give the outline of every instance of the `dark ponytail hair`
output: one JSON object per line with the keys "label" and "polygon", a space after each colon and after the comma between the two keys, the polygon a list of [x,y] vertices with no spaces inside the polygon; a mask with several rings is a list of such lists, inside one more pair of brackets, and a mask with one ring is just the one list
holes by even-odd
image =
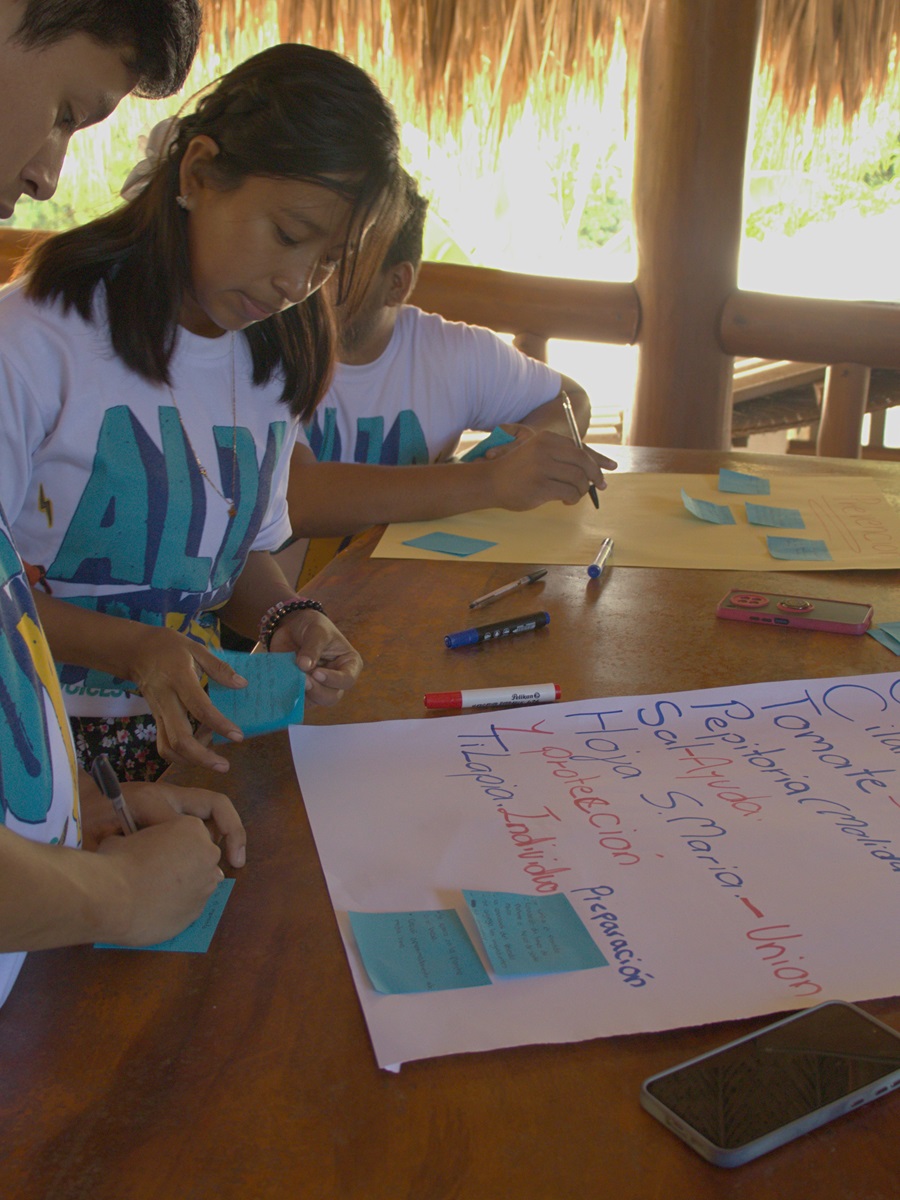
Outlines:
{"label": "dark ponytail hair", "polygon": [[[205,168],[205,178],[223,190],[237,188],[249,176],[287,178],[318,184],[346,198],[351,206],[347,250],[339,270],[339,300],[363,282],[353,280],[364,230],[374,222],[375,241],[389,240],[397,219],[400,182],[397,127],[393,111],[373,81],[361,69],[335,53],[306,45],[282,44],[257,54],[232,70],[204,93],[195,110],[182,118],[175,141],[140,193],[111,214],[42,242],[26,262],[28,297],[38,301],[57,300],[91,321],[97,285],[105,284],[111,341],[116,354],[134,371],[153,382],[167,383],[183,299],[191,287],[187,235],[188,215],[177,204],[180,163],[190,141],[199,134],[212,137],[220,151]],[[309,417],[327,386],[333,362],[334,332],[330,306],[321,289],[305,301],[243,331],[252,352],[254,384],[266,383],[277,370],[284,378],[282,397],[296,416]]]}

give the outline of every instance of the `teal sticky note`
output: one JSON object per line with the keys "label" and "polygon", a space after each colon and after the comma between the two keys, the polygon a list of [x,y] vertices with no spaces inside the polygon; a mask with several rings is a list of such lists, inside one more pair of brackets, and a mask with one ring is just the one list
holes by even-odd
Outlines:
{"label": "teal sticky note", "polygon": [[[245,688],[231,689],[210,679],[208,690],[210,698],[217,708],[240,728],[246,737],[303,723],[306,676],[296,665],[295,655],[291,652],[267,653],[249,653],[225,650],[215,652],[249,682]],[[228,740],[217,736],[215,740],[221,742]]]}
{"label": "teal sticky note", "polygon": [[201,915],[190,925],[178,935],[161,943],[145,946],[123,946],[107,943],[96,943],[94,948],[200,953],[205,953],[208,949],[234,885],[235,879],[223,879],[209,898]]}
{"label": "teal sticky note", "polygon": [[480,458],[490,449],[496,446],[503,445],[515,440],[514,435],[503,430],[500,426],[496,426],[490,434],[461,457],[460,462],[469,462]]}
{"label": "teal sticky note", "polygon": [[690,497],[682,487],[681,495],[684,506],[696,517],[704,521],[720,525],[736,525],[735,519],[728,505],[719,505],[709,501]]}
{"label": "teal sticky note", "polygon": [[488,891],[464,890],[463,895],[475,920],[493,969],[497,975],[508,976],[547,974],[589,969],[609,965],[566,896],[560,893],[546,896]]}
{"label": "teal sticky note", "polygon": [[900,656],[900,622],[886,622],[875,628],[871,628],[867,631],[872,637],[896,655]]}
{"label": "teal sticky note", "polygon": [[768,495],[770,491],[769,479],[730,470],[725,468],[720,468],[718,484],[719,490],[723,492],[749,494]]}
{"label": "teal sticky note", "polygon": [[403,544],[435,552],[461,557],[469,556],[496,545],[493,541],[450,534],[440,531],[435,532],[407,540]]}
{"label": "teal sticky note", "polygon": [[453,909],[399,912],[347,912],[366,972],[375,990],[383,994],[406,994],[475,987],[489,985],[491,981],[457,913]]}
{"label": "teal sticky note", "polygon": [[782,560],[803,560],[830,561],[832,557],[824,541],[816,539],[804,539],[769,535],[766,540],[769,552],[772,557]]}
{"label": "teal sticky note", "polygon": [[745,506],[748,520],[751,524],[772,527],[778,527],[790,529],[805,529],[805,523],[799,509],[762,505],[750,502],[746,502]]}

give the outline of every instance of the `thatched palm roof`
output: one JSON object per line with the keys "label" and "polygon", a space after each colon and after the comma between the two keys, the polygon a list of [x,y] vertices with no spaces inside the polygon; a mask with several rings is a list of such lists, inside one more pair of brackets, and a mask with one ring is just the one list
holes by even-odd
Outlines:
{"label": "thatched palm roof", "polygon": [[[481,121],[498,131],[529,96],[553,103],[576,86],[600,97],[608,65],[619,38],[624,45],[633,79],[636,72],[645,7],[663,0],[205,0],[209,43],[219,49],[227,49],[231,31],[253,20],[276,21],[281,40],[307,41],[335,49],[369,66],[379,78],[400,75],[417,107],[455,129],[469,106],[477,102]],[[805,114],[812,104],[818,121],[835,111],[847,121],[856,115],[867,97],[880,98],[894,65],[900,31],[900,0],[765,0],[759,63],[773,92],[790,116]]]}

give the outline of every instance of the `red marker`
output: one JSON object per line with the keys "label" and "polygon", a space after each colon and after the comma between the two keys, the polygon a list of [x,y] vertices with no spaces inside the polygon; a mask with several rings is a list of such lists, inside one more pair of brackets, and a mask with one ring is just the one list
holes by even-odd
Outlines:
{"label": "red marker", "polygon": [[425,707],[433,709],[453,709],[527,705],[558,701],[561,697],[560,686],[551,682],[538,685],[528,685],[520,687],[481,689],[473,689],[462,691],[424,694]]}

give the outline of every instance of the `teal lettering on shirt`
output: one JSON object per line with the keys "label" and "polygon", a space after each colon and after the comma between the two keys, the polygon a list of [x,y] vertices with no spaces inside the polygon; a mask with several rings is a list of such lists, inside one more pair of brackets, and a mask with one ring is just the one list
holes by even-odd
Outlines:
{"label": "teal lettering on shirt", "polygon": [[311,445],[318,461],[340,461],[341,453],[341,443],[337,427],[336,412],[335,408],[323,408],[323,426],[320,431],[318,420],[314,421],[311,431],[315,436],[315,444]]}
{"label": "teal lettering on shirt", "polygon": [[356,445],[354,451],[354,463],[381,464],[384,439],[384,419],[380,416],[362,417],[357,419],[357,432]]}
{"label": "teal lettering on shirt", "polygon": [[[206,486],[198,468],[192,451],[188,445],[178,412],[174,407],[160,407],[159,420],[168,489],[164,520],[150,583],[155,587],[200,591],[207,585],[212,559],[196,555],[202,533],[206,498],[201,491]],[[209,497],[209,502],[226,502],[214,494]],[[228,488],[231,484],[230,475],[221,475],[222,480],[229,479]],[[230,444],[233,430],[227,429]]]}
{"label": "teal lettering on shirt", "polygon": [[[29,588],[21,573],[0,594],[0,818],[5,823],[6,812],[10,812],[22,823],[38,824],[45,820],[51,806],[53,790],[52,764],[44,701],[44,689],[33,660],[29,645],[16,628],[26,611],[37,625]],[[7,541],[0,533],[0,542]]]}
{"label": "teal lettering on shirt", "polygon": [[148,552],[148,509],[151,504],[165,506],[165,496],[160,497],[149,485],[153,482],[164,487],[161,455],[129,408],[123,405],[106,410],[102,423],[91,473],[53,563],[47,569],[48,577],[75,582],[89,580],[96,583],[127,583],[144,582]]}
{"label": "teal lettering on shirt", "polygon": [[5,532],[4,528],[0,524],[0,588],[5,587],[9,580],[22,571],[22,565],[18,555]]}
{"label": "teal lettering on shirt", "polygon": [[[286,437],[287,422],[272,422],[268,430],[266,444],[261,463],[257,462],[256,446],[249,431],[244,428],[237,429],[237,485],[234,499],[237,506],[237,514],[231,523],[213,569],[211,580],[212,587],[220,588],[230,581],[242,570],[252,542],[261,526],[270,497],[272,476]],[[220,460],[225,456],[230,463],[232,455],[232,430],[216,428],[216,436],[220,446]]]}
{"label": "teal lettering on shirt", "polygon": [[420,422],[414,411],[407,409],[398,414],[385,440],[381,455],[382,463],[401,465],[426,464],[430,461],[427,446]]}
{"label": "teal lettering on shirt", "polygon": [[[359,417],[356,422],[356,435],[352,461],[357,463],[389,465],[429,464],[430,457],[423,429],[416,413],[410,408],[398,413],[388,433],[384,434],[384,418],[380,416]],[[327,407],[321,412],[321,427],[319,412],[306,427],[306,434],[311,448],[317,460],[332,462],[342,461],[342,445],[337,426],[336,409]]]}

